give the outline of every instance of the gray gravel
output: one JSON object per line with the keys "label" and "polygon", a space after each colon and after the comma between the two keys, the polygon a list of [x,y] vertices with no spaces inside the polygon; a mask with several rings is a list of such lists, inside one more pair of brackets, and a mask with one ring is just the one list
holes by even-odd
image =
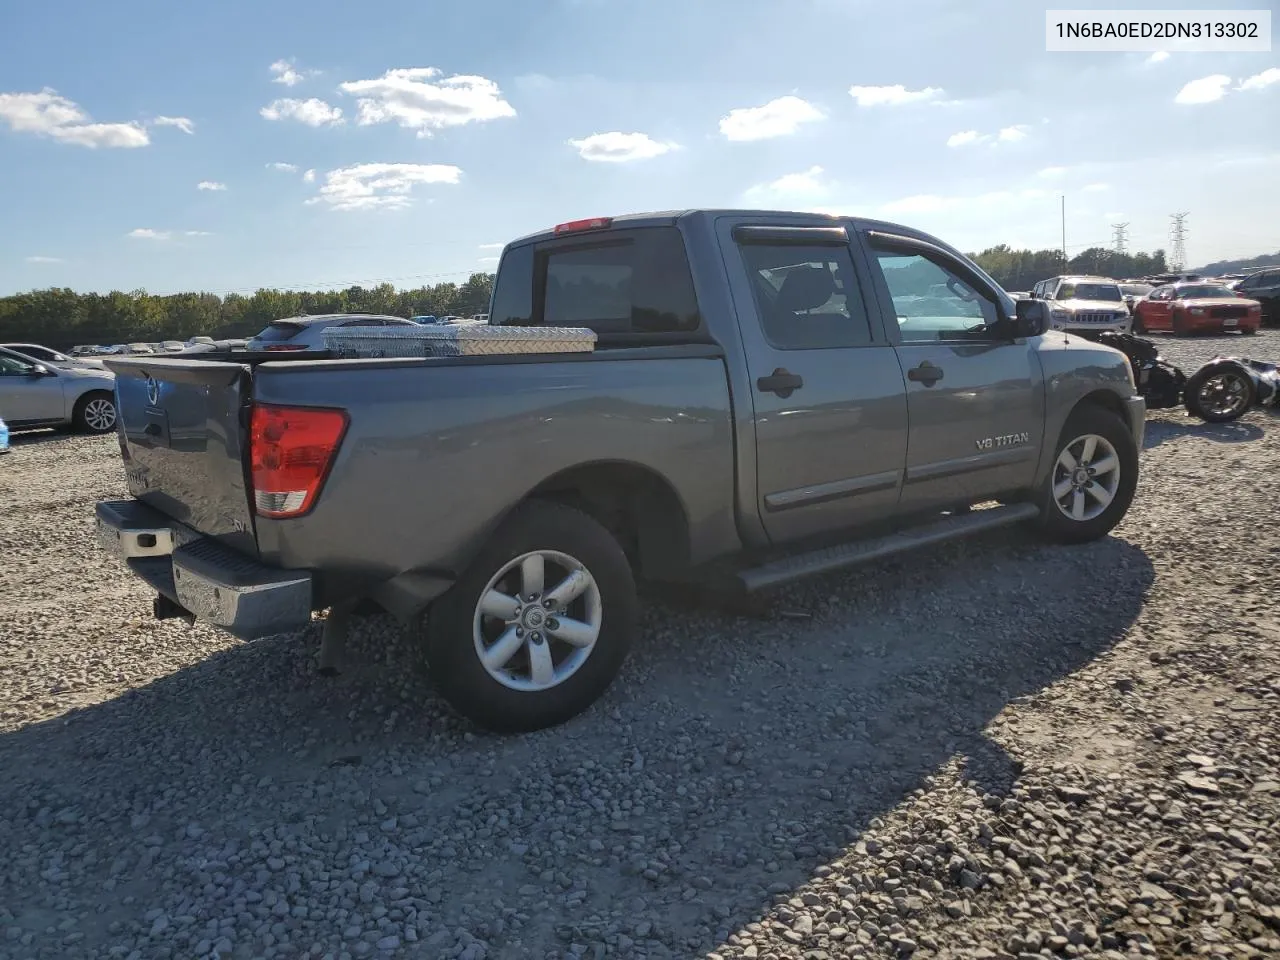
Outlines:
{"label": "gray gravel", "polygon": [[[92,502],[125,493],[115,440],[32,434],[0,462],[0,851],[0,958],[377,957],[775,957],[1260,956],[1280,952],[1280,492],[1275,415],[1261,410],[1232,425],[1212,427],[1173,412],[1152,414],[1139,501],[1112,539],[1078,549],[1047,548],[1017,531],[940,549],[871,570],[820,579],[776,595],[770,617],[749,619],[652,603],[637,652],[612,692],[585,716],[560,729],[510,740],[473,733],[430,692],[411,644],[385,619],[363,622],[353,644],[361,666],[335,679],[316,676],[317,632],[246,646],[205,627],[150,621],[148,594],[97,551],[92,539]],[[1280,357],[1280,334],[1162,343],[1184,365],[1222,350]]]}

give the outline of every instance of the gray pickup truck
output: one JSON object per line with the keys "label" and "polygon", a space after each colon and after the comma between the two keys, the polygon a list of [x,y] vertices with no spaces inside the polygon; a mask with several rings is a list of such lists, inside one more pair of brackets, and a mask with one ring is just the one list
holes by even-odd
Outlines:
{"label": "gray pickup truck", "polygon": [[430,672],[449,703],[483,727],[514,732],[558,724],[588,708],[611,684],[631,646],[638,610],[636,580],[703,583],[750,592],[937,542],[1026,521],[1063,544],[1103,538],[1122,518],[1134,497],[1146,411],[1124,355],[1048,327],[1044,303],[1012,300],[980,268],[951,247],[917,230],[884,222],[769,211],[700,210],[577,221],[512,242],[501,255],[488,323],[592,328],[598,337],[593,353],[403,359],[341,359],[250,353],[108,359],[117,376],[120,443],[132,499],[97,505],[99,540],[156,590],[155,615],[200,618],[248,640],[294,630],[327,609],[320,664],[333,666],[350,615],[374,603],[420,631]]}

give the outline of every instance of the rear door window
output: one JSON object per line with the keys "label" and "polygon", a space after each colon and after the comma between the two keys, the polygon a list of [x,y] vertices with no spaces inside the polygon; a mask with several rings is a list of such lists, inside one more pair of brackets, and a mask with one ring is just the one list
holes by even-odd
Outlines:
{"label": "rear door window", "polygon": [[824,245],[820,246],[751,243],[739,245],[764,334],[771,346],[784,350],[835,348],[866,346],[872,343],[871,327],[847,246]]}

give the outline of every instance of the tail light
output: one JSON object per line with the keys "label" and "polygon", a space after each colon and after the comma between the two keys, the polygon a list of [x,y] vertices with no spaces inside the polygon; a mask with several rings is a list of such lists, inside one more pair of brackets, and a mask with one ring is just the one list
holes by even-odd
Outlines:
{"label": "tail light", "polygon": [[610,217],[595,217],[560,223],[555,226],[554,231],[557,234],[572,233],[604,229],[609,228],[614,220]]}
{"label": "tail light", "polygon": [[249,422],[251,475],[257,516],[271,518],[300,517],[309,511],[318,497],[348,425],[348,417],[344,411],[320,408],[301,408],[256,404],[252,408]]}

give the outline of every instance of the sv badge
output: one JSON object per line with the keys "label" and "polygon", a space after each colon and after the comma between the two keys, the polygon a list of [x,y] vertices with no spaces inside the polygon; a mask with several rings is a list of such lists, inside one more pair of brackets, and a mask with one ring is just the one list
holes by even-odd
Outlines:
{"label": "sv badge", "polygon": [[989,450],[1006,447],[1026,444],[1030,442],[1029,433],[1024,432],[980,439],[975,441],[978,450]]}

